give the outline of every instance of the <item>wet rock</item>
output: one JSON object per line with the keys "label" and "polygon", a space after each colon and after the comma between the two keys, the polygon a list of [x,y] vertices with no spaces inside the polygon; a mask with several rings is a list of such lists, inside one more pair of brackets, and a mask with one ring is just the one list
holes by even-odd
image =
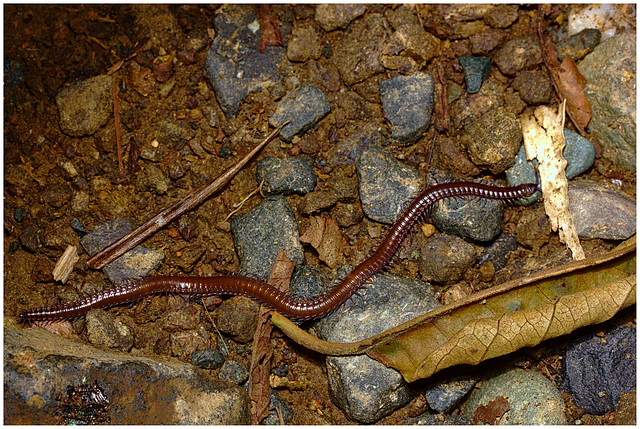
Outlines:
{"label": "wet rock", "polygon": [[86,316],[87,328],[87,335],[91,343],[98,346],[103,346],[124,351],[130,350],[134,343],[134,334],[131,328],[120,319],[115,317],[110,313],[101,309],[96,309],[88,312]]}
{"label": "wet rock", "polygon": [[311,84],[304,84],[295,91],[292,98],[284,98],[279,102],[273,115],[269,118],[269,122],[272,126],[276,127],[288,120],[291,121],[280,131],[280,137],[286,141],[290,141],[293,136],[309,129],[319,121],[331,110],[331,106],[325,94],[317,87]]}
{"label": "wet rock", "polygon": [[216,325],[220,331],[228,335],[236,341],[242,343],[247,343],[252,340],[256,329],[259,304],[251,299],[243,296],[234,296],[224,301],[216,311],[215,315],[216,319]]}
{"label": "wet rock", "polygon": [[216,369],[222,366],[224,362],[224,358],[221,353],[217,350],[213,349],[207,349],[203,350],[199,350],[192,353],[191,358],[191,363],[196,366],[203,369]]}
{"label": "wet rock", "polygon": [[636,233],[636,204],[634,199],[620,191],[610,190],[595,182],[588,180],[577,180],[569,183],[569,202],[571,213],[573,214],[574,224],[579,237],[585,239],[599,238],[604,239],[622,240],[627,239]]}
{"label": "wet rock", "polygon": [[337,28],[343,28],[353,20],[363,14],[366,9],[366,5],[362,4],[320,4],[316,6],[315,13],[315,19],[325,31],[331,31]]}
{"label": "wet rock", "polygon": [[226,360],[218,372],[218,377],[222,380],[231,382],[240,385],[244,383],[248,380],[249,376],[249,372],[247,368],[242,364],[235,360]]}
{"label": "wet rock", "polygon": [[231,224],[235,247],[240,261],[240,272],[245,275],[254,275],[263,280],[268,278],[279,249],[283,248],[288,258],[297,265],[304,262],[303,250],[299,240],[298,226],[293,211],[285,198],[281,196],[270,196],[263,200],[245,215],[233,218]]}
{"label": "wet rock", "polygon": [[378,131],[370,130],[365,130],[363,132],[351,135],[337,144],[332,150],[329,157],[329,164],[333,166],[341,166],[354,164],[356,160],[360,155],[364,149],[369,148],[382,147],[383,137]]}
{"label": "wet rock", "polygon": [[535,105],[551,103],[554,99],[555,91],[546,71],[525,71],[521,73],[513,80],[512,87],[518,91],[522,100],[529,104],[533,104]]}
{"label": "wet rock", "polygon": [[[409,280],[386,274],[376,276],[376,281],[360,291],[362,295],[353,301],[348,301],[336,311],[319,323],[319,334],[325,340],[339,342],[348,342],[360,340],[379,333],[428,311],[438,306],[433,289],[421,281]],[[326,357],[330,394],[332,399],[345,413],[349,418],[362,423],[373,423],[409,402],[414,393],[398,372],[366,356],[334,357]]]}
{"label": "wet rock", "polygon": [[495,174],[499,174],[513,165],[515,156],[523,140],[521,127],[518,119],[504,108],[500,108],[486,113],[479,119],[472,122],[464,128],[461,138],[461,143],[466,147],[472,162],[479,167],[488,169]]}
{"label": "wet rock", "polygon": [[213,88],[220,106],[227,117],[235,116],[247,94],[269,88],[284,78],[279,68],[285,56],[285,48],[278,46],[267,46],[261,54],[258,49],[261,32],[252,30],[259,28],[260,19],[256,16],[254,5],[224,5],[217,12],[214,19],[214,27],[216,31],[216,36],[205,57],[205,74]]}
{"label": "wet rock", "polygon": [[558,58],[562,61],[565,55],[568,55],[576,62],[582,59],[594,49],[600,43],[601,37],[601,33],[599,30],[592,28],[588,28],[572,36],[568,40],[557,43]]}
{"label": "wet rock", "polygon": [[88,380],[96,381],[110,402],[109,411],[111,423],[116,425],[133,424],[137,425],[150,424],[249,424],[249,398],[243,388],[211,378],[207,373],[191,365],[169,358],[150,359],[118,353],[109,352],[60,337],[40,328],[19,329],[4,327],[4,360],[5,424],[60,424],[58,397],[64,396],[68,386],[79,385]]}
{"label": "wet rock", "polygon": [[433,79],[429,73],[418,72],[408,76],[398,76],[392,79],[380,82],[380,95],[386,119],[390,121],[392,137],[407,145],[412,143],[419,139],[428,127],[430,122],[434,99],[433,90]]}
{"label": "wet rock", "polygon": [[383,71],[383,67],[379,57],[387,39],[387,32],[384,18],[379,13],[372,13],[356,21],[356,22],[344,36],[342,42],[338,44],[334,52],[333,61],[337,66],[344,83],[348,86],[361,82],[370,77]]}
{"label": "wet rock", "polygon": [[316,60],[320,58],[322,51],[321,38],[319,33],[315,26],[306,23],[299,26],[294,24],[290,40],[287,45],[287,58],[291,61],[296,61],[303,62],[312,59]]}
{"label": "wet rock", "polygon": [[483,82],[489,77],[491,69],[491,58],[468,56],[462,56],[458,60],[463,69],[468,93],[473,94],[478,92]]}
{"label": "wet rock", "polygon": [[56,96],[56,102],[60,118],[60,127],[65,134],[76,137],[94,134],[99,129],[106,124],[110,117],[113,109],[112,94],[112,77],[107,75],[101,75],[62,88]]}
{"label": "wet rock", "polygon": [[439,55],[441,50],[439,39],[427,32],[417,23],[400,25],[392,35],[382,51],[381,60],[384,67],[391,70],[395,70],[402,74],[407,75],[420,71],[431,59]]}
{"label": "wet rock", "polygon": [[[486,242],[492,240],[500,234],[502,227],[502,220],[504,205],[501,201],[477,198],[470,199],[460,198],[447,198],[436,203],[431,214],[432,221],[437,228],[450,235],[454,235],[473,241]],[[449,173],[433,169],[427,173],[427,182],[429,186],[439,183],[455,181]],[[493,181],[481,181],[487,183],[495,185]]]}
{"label": "wet rock", "polygon": [[[534,371],[527,371],[520,369],[514,369],[506,371],[483,382],[482,387],[474,391],[465,405],[462,415],[468,418],[475,424],[482,423],[514,425],[567,425],[564,413],[565,406],[560,393],[550,381],[540,374]],[[493,421],[475,420],[475,414],[477,409],[499,399],[500,396],[507,401],[509,409]]]}
{"label": "wet rock", "polygon": [[370,218],[379,222],[390,224],[394,222],[404,207],[405,203],[417,195],[421,188],[421,178],[419,172],[413,168],[401,163],[384,151],[377,149],[365,149],[357,160],[356,165],[360,186],[360,196],[364,213]]}
{"label": "wet rock", "polygon": [[305,155],[301,155],[282,159],[267,157],[260,160],[256,169],[256,177],[259,184],[264,180],[263,190],[269,194],[289,194],[291,193],[306,194],[312,191],[316,185],[317,177],[313,169],[313,158]]}
{"label": "wet rock", "polygon": [[462,279],[465,273],[474,265],[477,258],[477,253],[474,246],[457,237],[444,234],[432,238],[426,245],[422,248],[419,261],[420,272],[423,279],[447,285],[455,283]]}
{"label": "wet rock", "polygon": [[457,377],[433,384],[426,390],[425,395],[428,403],[431,408],[439,413],[449,413],[453,408],[475,385],[479,380],[479,378],[473,377],[458,376]]}
{"label": "wet rock", "polygon": [[483,18],[485,23],[489,25],[494,28],[506,28],[515,22],[518,16],[518,5],[501,4],[503,5],[498,5],[489,10],[487,14]]}
{"label": "wet rock", "polygon": [[171,356],[177,357],[188,361],[193,353],[198,350],[203,350],[212,347],[211,340],[212,337],[210,333],[205,330],[203,326],[197,329],[185,331],[174,332],[170,334],[169,345]]}
{"label": "wet rock", "polygon": [[[129,278],[141,278],[145,276],[152,270],[158,267],[164,258],[164,254],[138,245],[105,267],[105,272],[113,284],[119,284]],[[81,244],[89,255],[93,255],[103,248],[130,232],[137,226],[133,219],[123,218],[115,218],[97,226],[81,240]]]}
{"label": "wet rock", "polygon": [[585,93],[592,107],[589,128],[593,135],[602,146],[604,156],[620,166],[630,171],[636,171],[636,88],[634,76],[636,75],[636,32],[626,31],[607,40],[598,46],[580,62],[578,69],[587,81]]}
{"label": "wet rock", "polygon": [[533,35],[528,35],[513,39],[505,43],[503,47],[496,53],[493,59],[495,63],[503,74],[514,76],[519,72],[542,62],[542,55],[539,42],[537,37]]}
{"label": "wet rock", "polygon": [[589,414],[603,415],[614,410],[621,395],[626,392],[633,392],[636,388],[636,330],[629,327],[619,326],[609,331],[603,336],[593,333],[583,336],[572,341],[567,347],[566,358],[562,360],[564,376],[564,390],[571,394],[577,405]]}

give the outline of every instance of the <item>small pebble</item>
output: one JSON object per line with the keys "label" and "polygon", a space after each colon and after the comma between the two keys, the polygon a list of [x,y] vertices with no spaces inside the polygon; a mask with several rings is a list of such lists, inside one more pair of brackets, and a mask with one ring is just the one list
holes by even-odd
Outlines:
{"label": "small pebble", "polygon": [[256,178],[259,184],[264,180],[263,190],[269,194],[285,194],[296,193],[304,195],[312,191],[316,185],[317,177],[313,169],[313,159],[305,154],[300,156],[290,157],[281,159],[266,157],[260,160],[256,169]]}
{"label": "small pebble", "polygon": [[468,94],[473,94],[478,92],[483,82],[489,77],[491,69],[491,58],[471,56],[462,56],[458,60],[463,69]]}
{"label": "small pebble", "polygon": [[194,365],[204,369],[216,369],[222,366],[224,362],[224,358],[218,350],[207,349],[205,350],[198,350],[192,353],[191,358],[191,363]]}
{"label": "small pebble", "polygon": [[249,377],[249,372],[247,368],[242,364],[234,360],[226,360],[218,372],[218,377],[220,380],[229,381],[239,385],[241,385],[247,381]]}
{"label": "small pebble", "polygon": [[309,129],[319,121],[331,110],[331,106],[325,94],[317,86],[310,84],[304,84],[296,90],[292,98],[283,98],[277,105],[274,114],[269,118],[269,122],[272,126],[276,127],[287,121],[291,121],[280,131],[280,137],[287,142],[291,141],[294,135],[301,133]]}

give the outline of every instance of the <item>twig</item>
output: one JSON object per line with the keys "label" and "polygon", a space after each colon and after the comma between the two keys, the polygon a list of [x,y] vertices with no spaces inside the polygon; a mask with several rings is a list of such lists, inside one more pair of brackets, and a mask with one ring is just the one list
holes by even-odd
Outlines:
{"label": "twig", "polygon": [[122,173],[124,168],[123,166],[122,151],[121,139],[120,126],[120,118],[119,105],[117,93],[117,79],[113,77],[113,87],[112,91],[113,99],[114,111],[115,125],[116,143],[117,147],[118,163],[120,172]]}
{"label": "twig", "polygon": [[263,147],[276,136],[288,122],[288,120],[279,126],[251,151],[218,178],[199,188],[181,200],[176,202],[148,220],[142,225],[106,247],[87,260],[87,266],[91,268],[100,269],[112,262],[127,251],[131,249],[164,226],[199,204],[226,185],[235,174]]}
{"label": "twig", "polygon": [[245,202],[249,200],[252,196],[259,192],[262,194],[262,188],[264,183],[264,179],[263,179],[258,187],[248,194],[243,200],[238,203],[233,205],[234,209],[234,210],[230,212],[224,221],[226,222],[233,214],[237,213],[239,209],[243,206]]}

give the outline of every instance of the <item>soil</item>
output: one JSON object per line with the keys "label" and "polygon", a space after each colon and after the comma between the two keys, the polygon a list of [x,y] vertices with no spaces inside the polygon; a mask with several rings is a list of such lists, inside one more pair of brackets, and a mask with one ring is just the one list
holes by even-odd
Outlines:
{"label": "soil", "polygon": [[[107,278],[100,272],[85,268],[87,257],[79,244],[80,234],[70,226],[76,218],[87,231],[116,216],[125,215],[141,222],[222,172],[269,132],[268,120],[277,105],[267,90],[248,95],[235,117],[225,118],[204,75],[203,63],[217,6],[23,5],[5,5],[5,60],[19,60],[25,67],[23,82],[5,90],[4,141],[5,182],[4,193],[4,317],[14,319],[19,309],[65,301],[108,286]],[[258,185],[255,178],[255,162],[266,156],[281,158],[302,152],[312,155],[319,165],[328,160],[332,144],[373,123],[390,136],[381,107],[351,91],[343,82],[332,82],[340,91],[331,92],[332,112],[313,129],[290,143],[277,140],[268,145],[222,190],[181,221],[175,221],[143,243],[148,247],[161,250],[167,255],[158,273],[180,272],[196,276],[237,272],[239,266],[227,220],[228,213],[244,214],[261,200],[255,195],[236,208]],[[114,93],[118,97],[123,169],[119,167],[115,117],[92,136],[70,137],[61,131],[55,97],[64,85],[104,73],[124,60],[112,74],[117,83]],[[294,378],[309,380],[307,389],[278,391],[294,412],[293,424],[353,424],[330,399],[323,356],[308,351],[282,336],[273,339],[275,354],[273,364],[288,363]],[[158,297],[111,311],[129,316],[136,333],[136,354],[172,354],[166,338],[144,333],[163,332],[150,315],[184,308],[184,302],[167,297]],[[355,256],[367,255],[377,242],[370,232],[381,225],[367,219],[342,231],[352,247],[345,254]],[[613,178],[623,183],[623,189],[635,196],[635,174],[618,169],[600,157],[584,177],[603,183]],[[435,131],[432,126],[422,139],[410,147],[392,145],[386,149],[402,161],[419,168],[427,166],[430,140]],[[68,245],[78,245],[80,259],[66,284],[54,281],[49,273]],[[169,119],[187,130],[188,138],[175,138],[154,161],[136,154],[151,150],[155,141],[167,138],[167,130],[158,126]],[[445,76],[451,81],[462,82],[455,55],[469,50],[469,39],[446,40]],[[275,17],[294,26],[313,20],[313,5],[272,6]],[[546,243],[535,243],[541,267],[567,256],[567,251],[554,232]],[[150,162],[172,177],[170,187],[163,194],[139,176]],[[501,45],[528,30],[528,16],[535,8],[519,7],[519,22],[501,33]],[[520,247],[498,279],[508,279],[534,251]],[[524,358],[530,368],[554,358],[554,347],[540,345],[537,353]],[[384,424],[401,424],[419,406],[416,401],[378,422]],[[390,270],[396,274],[417,276],[417,262],[403,256]],[[289,63],[286,79],[309,80],[306,63]],[[302,196],[287,196],[303,231],[309,217],[301,213]],[[346,29],[322,33],[324,50],[334,49]],[[617,243],[595,240],[584,243],[587,254],[612,248]],[[322,263],[311,248],[305,248],[307,263],[324,269],[330,277],[335,274]],[[505,230],[514,229],[513,220],[523,208],[509,206],[505,213]],[[140,94],[139,73],[151,73],[148,97]],[[325,188],[333,170],[329,167],[319,171],[318,191]],[[250,353],[242,353],[244,345],[235,346],[230,356],[248,364]],[[73,196],[80,193],[90,196],[86,206],[74,205]],[[369,5],[365,15],[400,7]],[[81,320],[72,323],[82,341],[88,341]],[[556,6],[548,21],[566,14],[567,6]],[[160,60],[169,53],[176,58],[169,68]],[[323,54],[317,63],[331,66],[331,60]],[[207,330],[214,331],[208,317],[201,316]],[[137,45],[148,41],[144,49],[131,57]],[[551,378],[555,369],[545,365],[544,375]],[[422,17],[429,6],[414,6]],[[397,75],[387,69],[382,74],[386,79]],[[505,81],[510,81],[493,68],[493,74]],[[633,315],[625,314],[621,321],[631,322]],[[185,173],[170,175],[178,167]],[[437,27],[438,22],[428,22],[429,27]],[[75,175],[66,165],[75,165]],[[345,169],[336,169],[336,174],[344,174]],[[193,253],[188,263],[182,258]]]}

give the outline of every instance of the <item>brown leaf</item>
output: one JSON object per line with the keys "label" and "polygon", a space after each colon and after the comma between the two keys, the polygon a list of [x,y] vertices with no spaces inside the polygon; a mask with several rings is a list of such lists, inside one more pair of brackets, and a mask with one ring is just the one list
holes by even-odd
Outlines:
{"label": "brown leaf", "polygon": [[586,84],[586,79],[582,76],[573,60],[566,54],[564,59],[558,68],[553,71],[557,74],[558,86],[562,97],[567,100],[567,111],[575,126],[583,133],[589,122],[591,117],[591,107],[584,91]]}
{"label": "brown leaf", "polygon": [[482,423],[494,425],[506,412],[510,410],[510,406],[508,400],[502,396],[498,396],[495,400],[491,401],[486,405],[481,405],[475,410],[473,424],[477,424]]}
{"label": "brown leaf", "polygon": [[[269,321],[271,310],[264,306],[261,306],[256,330],[252,346],[252,353],[250,366],[249,387],[249,393],[251,400],[251,420],[253,425],[259,424],[268,414],[268,407],[270,400],[270,385],[269,378],[273,353],[271,338],[273,326]],[[295,266],[286,256],[282,248],[278,251],[268,282],[286,294],[289,287],[289,282]]]}
{"label": "brown leaf", "polygon": [[459,364],[477,364],[485,360],[510,353],[523,347],[534,346],[545,340],[567,334],[581,327],[606,321],[622,309],[634,304],[636,300],[635,255],[635,236],[610,252],[542,271],[471,295],[456,303],[445,305],[378,335],[353,343],[333,343],[320,340],[307,333],[278,313],[273,313],[272,322],[294,341],[320,353],[335,355],[352,355],[366,353],[387,366],[397,369],[408,382],[428,377],[443,369]]}
{"label": "brown leaf", "polygon": [[343,254],[342,250],[345,246],[345,243],[336,220],[331,218],[327,218],[320,216],[314,216],[310,218],[311,223],[309,227],[300,238],[302,242],[311,244],[317,251],[321,260],[327,264],[330,268],[335,268],[343,262]]}
{"label": "brown leaf", "polygon": [[260,7],[261,31],[261,37],[259,47],[259,52],[263,53],[266,46],[285,46],[279,29],[279,25],[276,17],[273,16],[269,5],[265,4],[261,4]]}

